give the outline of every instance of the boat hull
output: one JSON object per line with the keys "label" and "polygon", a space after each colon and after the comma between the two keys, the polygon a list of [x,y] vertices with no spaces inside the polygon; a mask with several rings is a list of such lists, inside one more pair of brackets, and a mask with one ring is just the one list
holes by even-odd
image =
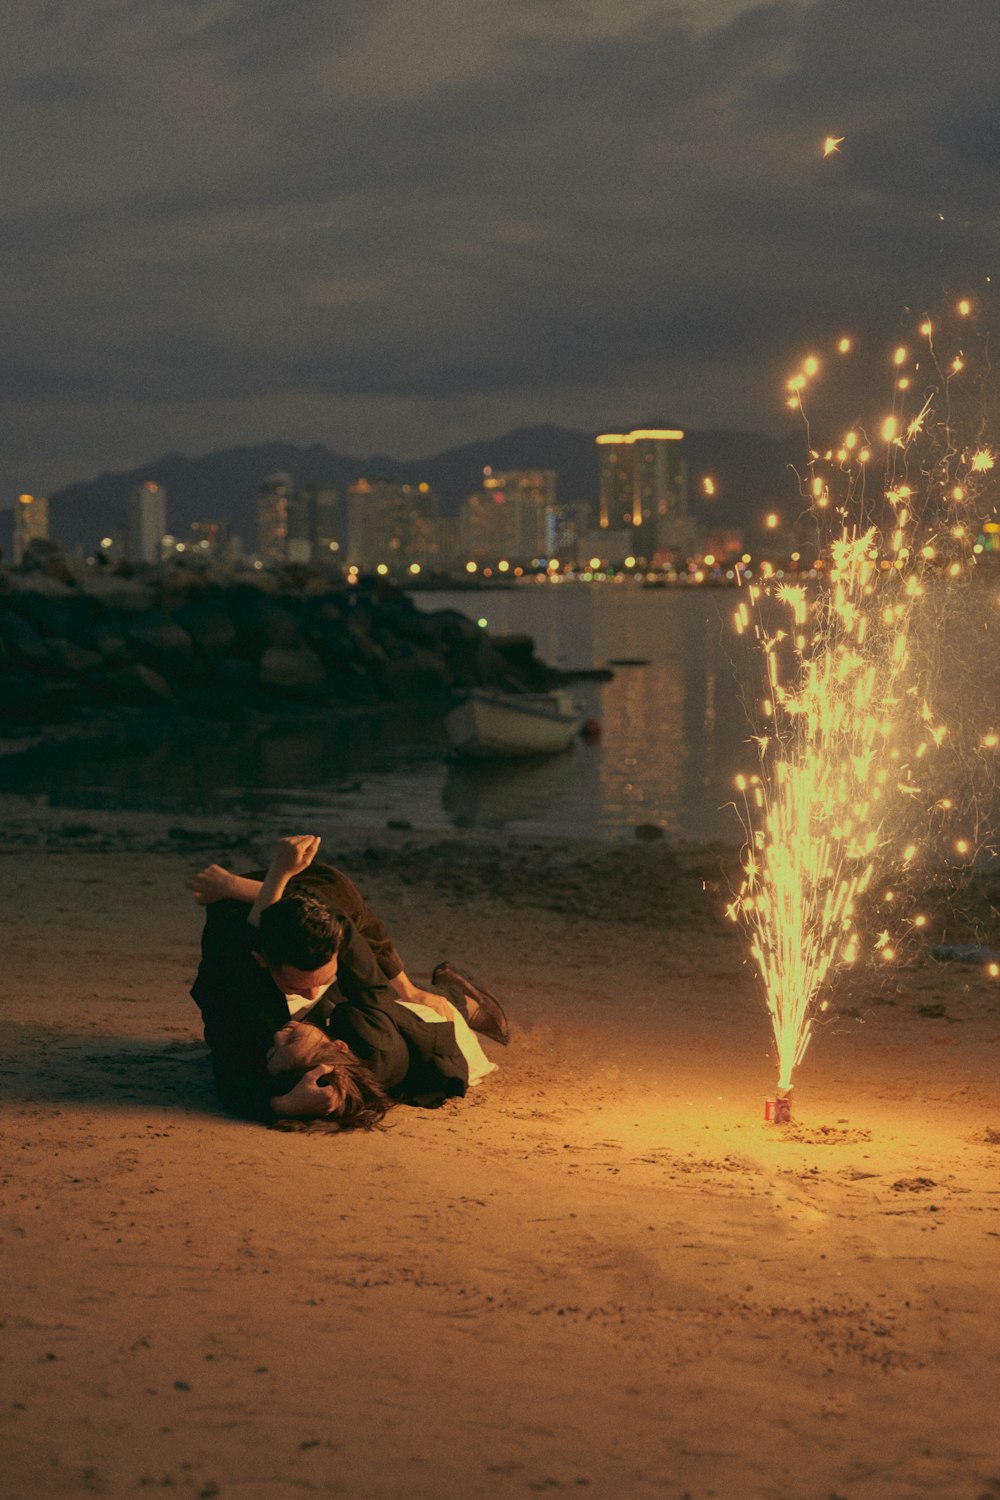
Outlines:
{"label": "boat hull", "polygon": [[459,757],[473,759],[511,758],[559,753],[569,748],[582,723],[582,714],[565,693],[512,695],[476,690],[446,717],[446,728],[454,753]]}

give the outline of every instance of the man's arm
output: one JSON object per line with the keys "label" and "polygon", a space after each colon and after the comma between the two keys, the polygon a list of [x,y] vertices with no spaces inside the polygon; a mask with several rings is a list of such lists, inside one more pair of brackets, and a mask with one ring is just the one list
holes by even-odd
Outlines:
{"label": "man's arm", "polygon": [[296,875],[307,869],[314,859],[320,844],[320,836],[306,835],[284,837],[277,845],[270,864],[251,907],[247,920],[251,926],[259,926],[261,912],[282,899],[289,881]]}
{"label": "man's arm", "polygon": [[[279,843],[272,866],[265,881],[235,875],[219,865],[210,865],[187,882],[198,904],[207,904],[223,899],[236,899],[251,905],[250,923],[258,926],[260,911],[282,898],[293,875],[302,873],[314,860],[320,840],[312,836],[294,836]],[[398,960],[388,934],[357,889],[342,873],[331,871],[347,899],[335,903],[346,908],[360,935],[372,950],[386,979],[401,1000],[427,1005],[447,1017],[448,1003],[441,995],[417,987],[401,967],[394,973],[387,973],[382,961],[391,969]]]}

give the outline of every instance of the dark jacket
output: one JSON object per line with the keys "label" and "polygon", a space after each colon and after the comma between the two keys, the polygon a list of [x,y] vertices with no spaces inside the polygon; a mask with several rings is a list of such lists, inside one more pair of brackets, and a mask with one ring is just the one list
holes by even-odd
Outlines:
{"label": "dark jacket", "polygon": [[449,1097],[464,1096],[468,1087],[468,1064],[456,1041],[454,1025],[449,1021],[427,1022],[384,990],[335,1007],[326,1028],[331,1038],[344,1041],[390,1095],[406,1103],[434,1108]]}
{"label": "dark jacket", "polygon": [[[466,1092],[468,1072],[450,1023],[427,1023],[397,1003],[387,981],[403,968],[387,931],[348,877],[328,866],[315,864],[289,883],[288,892],[312,895],[344,919],[345,935],[338,954],[338,980],[325,999],[334,1002],[332,1017],[349,1008],[329,1035],[344,1039],[394,1097],[427,1105],[438,1104],[451,1095]],[[286,997],[253,955],[258,933],[247,922],[248,905],[227,899],[207,906],[201,961],[191,992],[202,1014],[217,1090],[226,1107],[241,1115],[262,1119],[269,1118],[270,1080],[265,1059],[275,1033],[289,1018]]]}

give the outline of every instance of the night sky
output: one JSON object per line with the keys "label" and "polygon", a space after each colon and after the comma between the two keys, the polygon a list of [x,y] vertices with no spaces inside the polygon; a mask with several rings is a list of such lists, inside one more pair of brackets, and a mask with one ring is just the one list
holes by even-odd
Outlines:
{"label": "night sky", "polygon": [[[947,296],[980,289],[994,269],[1000,221],[1000,4],[992,0],[825,0],[763,4],[702,0],[691,6],[623,0],[7,0],[3,59],[4,165],[0,180],[4,461],[0,467],[0,503],[179,450],[187,454],[275,438],[413,458],[518,425],[552,421],[585,429],[655,416],[686,424],[784,430],[781,377],[805,351],[846,332],[879,339]],[[844,136],[841,151],[823,160],[825,135]]]}

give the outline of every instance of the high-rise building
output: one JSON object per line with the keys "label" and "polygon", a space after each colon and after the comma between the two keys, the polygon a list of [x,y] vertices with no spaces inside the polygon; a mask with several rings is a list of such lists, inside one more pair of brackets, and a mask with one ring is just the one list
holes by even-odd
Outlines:
{"label": "high-rise building", "polygon": [[150,479],[134,487],[128,499],[126,517],[125,555],[128,560],[134,562],[156,563],[160,561],[163,538],[166,532],[166,496],[163,487]]}
{"label": "high-rise building", "polygon": [[21,494],[15,507],[13,543],[13,562],[15,566],[20,564],[23,560],[25,549],[32,540],[48,538],[48,501],[45,497]]}
{"label": "high-rise building", "polygon": [[334,485],[306,484],[296,492],[295,505],[298,514],[295,520],[295,534],[304,536],[308,544],[308,556],[302,559],[293,559],[289,551],[290,560],[303,560],[315,563],[338,559],[343,546],[344,528],[341,512],[339,491]]}
{"label": "high-rise building", "polygon": [[687,532],[687,478],[682,446],[684,435],[681,429],[643,428],[624,434],[602,434],[597,437],[599,477],[599,524],[602,529],[617,529],[628,525],[636,534],[635,552],[648,556],[659,550],[671,550]]}
{"label": "high-rise building", "polygon": [[437,531],[438,499],[428,484],[400,484],[387,480],[361,478],[347,488],[346,545],[347,562],[360,568],[384,565],[401,570],[413,564],[433,566],[437,561],[439,541]]}
{"label": "high-rise building", "polygon": [[488,467],[484,471],[482,488],[467,498],[462,510],[463,539],[468,560],[488,563],[503,560],[522,562],[549,555],[556,510],[556,475],[554,470],[520,470],[498,471]]}
{"label": "high-rise building", "polygon": [[258,552],[261,560],[267,564],[281,564],[288,561],[289,510],[293,492],[293,479],[288,473],[275,472],[265,478],[257,492]]}

